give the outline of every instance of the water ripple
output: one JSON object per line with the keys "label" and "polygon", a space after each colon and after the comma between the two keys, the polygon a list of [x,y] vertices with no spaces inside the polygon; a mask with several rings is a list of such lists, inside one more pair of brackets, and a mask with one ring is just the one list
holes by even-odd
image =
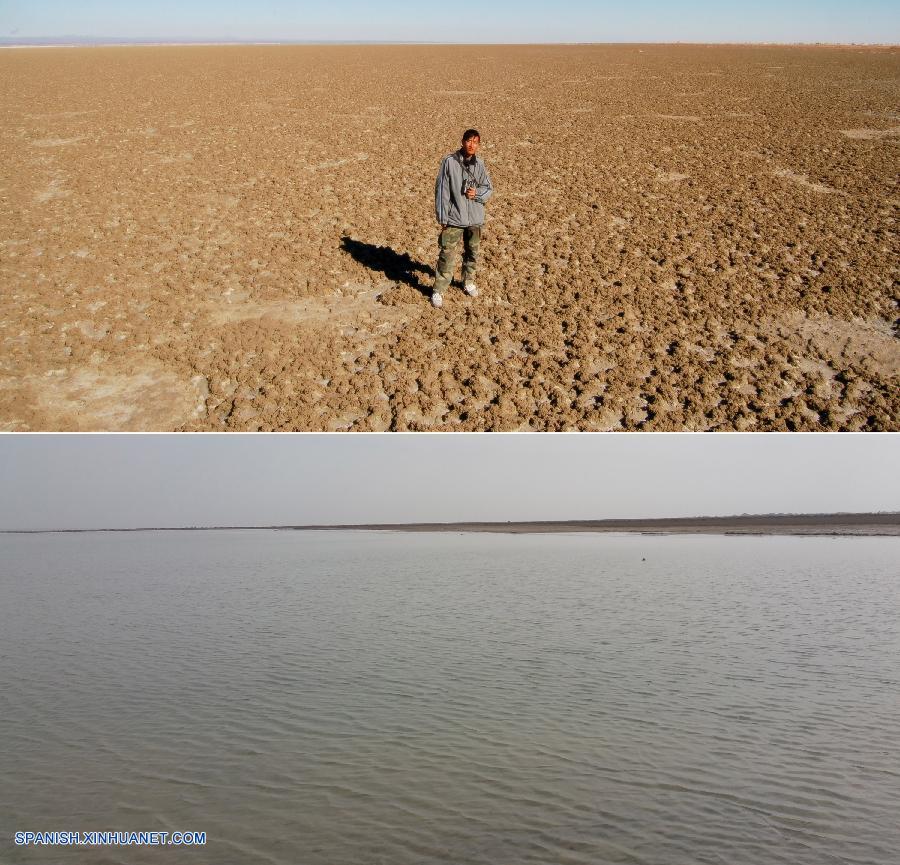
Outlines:
{"label": "water ripple", "polygon": [[[206,850],[183,861],[277,865],[469,863],[701,863],[810,865],[895,862],[900,836],[894,813],[900,787],[899,616],[895,539],[426,535],[218,532],[3,537],[0,619],[0,778],[0,834],[20,829],[197,829],[209,833]],[[13,850],[11,863],[158,863],[159,851],[133,848]]]}

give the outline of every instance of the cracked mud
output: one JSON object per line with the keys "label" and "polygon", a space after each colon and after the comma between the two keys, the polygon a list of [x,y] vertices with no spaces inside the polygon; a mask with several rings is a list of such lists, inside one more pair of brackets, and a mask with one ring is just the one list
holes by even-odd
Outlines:
{"label": "cracked mud", "polygon": [[[896,49],[632,46],[420,47],[411,46],[119,47],[1,51],[0,214],[0,430],[897,430],[900,426],[897,215],[900,132],[900,53]],[[469,125],[479,127],[495,187],[483,239],[476,300],[453,288],[438,311],[427,297],[437,250],[432,187],[439,162]]]}

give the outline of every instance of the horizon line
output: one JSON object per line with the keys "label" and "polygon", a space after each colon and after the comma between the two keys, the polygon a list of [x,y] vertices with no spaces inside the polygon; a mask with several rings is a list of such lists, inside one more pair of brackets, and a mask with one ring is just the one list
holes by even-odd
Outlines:
{"label": "horizon line", "polygon": [[245,38],[223,39],[210,39],[198,37],[170,38],[144,37],[86,36],[52,36],[0,37],[0,47],[24,47],[35,46],[58,47],[73,47],[111,45],[122,47],[133,46],[159,46],[292,45],[439,45],[470,46],[609,45],[682,45],[689,46],[842,47],[867,47],[900,48],[900,42],[857,41],[853,42],[764,40],[760,41],[698,40],[679,40],[671,41],[649,40],[561,40],[549,42],[475,42],[416,40],[268,39]]}
{"label": "horizon line", "polygon": [[704,523],[709,524],[745,521],[780,520],[833,521],[843,518],[896,518],[900,527],[900,511],[855,511],[812,513],[774,512],[758,514],[702,515],[671,517],[634,517],[591,519],[523,520],[467,520],[407,522],[387,523],[319,524],[214,525],[69,528],[23,529],[0,529],[0,534],[89,533],[100,532],[198,531],[233,530],[336,530],[397,529],[421,527],[441,527],[450,528],[460,526],[498,527],[519,526],[630,526],[634,527],[676,523],[687,524]]}

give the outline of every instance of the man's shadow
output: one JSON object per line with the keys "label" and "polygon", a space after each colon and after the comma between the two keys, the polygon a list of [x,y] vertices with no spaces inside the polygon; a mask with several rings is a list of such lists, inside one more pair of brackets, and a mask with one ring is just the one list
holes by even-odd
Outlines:
{"label": "man's shadow", "polygon": [[[360,241],[345,235],[341,240],[342,249],[347,252],[357,261],[369,269],[382,272],[390,280],[407,284],[428,297],[431,293],[431,284],[435,275],[434,268],[412,259],[408,253],[401,254],[386,246],[378,246]],[[424,284],[416,274],[421,273],[429,278],[429,284]]]}

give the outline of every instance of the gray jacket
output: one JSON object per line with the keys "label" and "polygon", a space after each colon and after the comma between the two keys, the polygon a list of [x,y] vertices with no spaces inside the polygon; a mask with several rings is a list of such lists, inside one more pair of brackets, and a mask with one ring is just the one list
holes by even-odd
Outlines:
{"label": "gray jacket", "polygon": [[[484,203],[491,197],[493,189],[486,166],[481,158],[475,155],[473,165],[464,165],[462,153],[458,151],[443,158],[436,182],[435,197],[435,210],[437,221],[442,225],[465,227],[481,226],[485,219]],[[472,199],[467,198],[464,193],[466,181],[473,183],[476,188],[476,196]]]}

